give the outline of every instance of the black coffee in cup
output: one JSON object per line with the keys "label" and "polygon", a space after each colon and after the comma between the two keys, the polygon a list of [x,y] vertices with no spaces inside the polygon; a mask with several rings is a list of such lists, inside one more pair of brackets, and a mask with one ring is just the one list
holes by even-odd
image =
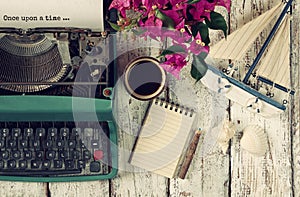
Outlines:
{"label": "black coffee in cup", "polygon": [[140,57],[130,63],[126,69],[125,74],[125,86],[129,93],[134,97],[141,100],[148,100],[153,98],[159,95],[163,90],[165,83],[166,77],[165,72],[161,66],[159,66],[159,62],[155,59],[150,57]]}

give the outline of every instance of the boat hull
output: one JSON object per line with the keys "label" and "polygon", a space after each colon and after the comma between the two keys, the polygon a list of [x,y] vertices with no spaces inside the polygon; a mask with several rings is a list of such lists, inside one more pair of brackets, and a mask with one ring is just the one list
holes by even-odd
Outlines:
{"label": "boat hull", "polygon": [[249,111],[260,115],[264,117],[268,118],[276,116],[285,111],[286,106],[270,98],[251,88],[245,84],[234,79],[229,77],[213,67],[209,66],[207,73],[200,81],[208,88],[216,92],[223,94],[227,98],[242,106]]}

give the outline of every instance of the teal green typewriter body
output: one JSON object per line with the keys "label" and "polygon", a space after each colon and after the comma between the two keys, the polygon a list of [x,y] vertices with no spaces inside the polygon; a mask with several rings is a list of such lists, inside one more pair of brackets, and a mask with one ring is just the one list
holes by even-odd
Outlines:
{"label": "teal green typewriter body", "polygon": [[[46,96],[24,96],[0,96],[0,103],[1,114],[0,121],[3,122],[11,122],[9,121],[18,122],[31,122],[74,121],[74,120],[82,122],[89,122],[93,120],[98,121],[103,121],[107,122],[109,128],[110,150],[109,172],[106,174],[100,174],[94,173],[87,175],[68,174],[64,175],[49,175],[43,176],[36,173],[31,176],[30,172],[25,176],[21,174],[19,175],[9,175],[9,172],[6,176],[1,175],[0,180],[17,181],[49,182],[68,181],[84,181],[110,179],[113,178],[117,173],[118,160],[117,149],[117,131],[112,114],[112,105],[111,100],[83,98],[77,97],[78,98],[70,97]],[[28,169],[24,169],[25,173]],[[15,170],[19,170],[16,167]]]}
{"label": "teal green typewriter body", "polygon": [[[108,23],[104,22],[104,30],[98,31],[91,29],[76,27],[35,28],[23,30],[16,28],[0,28],[0,180],[13,181],[48,182],[77,181],[85,181],[110,179],[116,176],[118,164],[117,143],[117,129],[113,115],[112,102],[113,90],[117,77],[117,69],[115,61],[116,55],[116,36],[110,28]],[[103,0],[103,19],[108,17],[110,21],[116,21],[117,16],[115,11],[107,11],[111,0]]]}

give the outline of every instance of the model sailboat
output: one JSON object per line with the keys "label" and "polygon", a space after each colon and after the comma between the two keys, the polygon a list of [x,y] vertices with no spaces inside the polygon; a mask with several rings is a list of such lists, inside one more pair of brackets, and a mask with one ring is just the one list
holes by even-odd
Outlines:
{"label": "model sailboat", "polygon": [[223,73],[210,65],[208,72],[201,80],[205,85],[210,80],[214,79],[218,85],[218,92],[223,91],[226,97],[238,103],[252,111],[267,117],[281,112],[286,109],[287,100],[277,101],[272,97],[275,96],[267,91],[267,95],[260,90],[262,86],[253,88],[253,80],[256,80],[255,84],[264,84],[270,87],[268,89],[276,88],[288,94],[295,94],[291,89],[290,78],[290,17],[288,12],[293,0],[289,0],[285,5],[281,3],[243,26],[218,43],[211,47],[210,55],[214,58],[229,59],[233,61],[238,61],[243,60],[248,50],[263,30],[267,28],[272,21],[277,20],[267,39],[261,48],[260,51],[245,75],[244,79],[240,81],[225,73]]}

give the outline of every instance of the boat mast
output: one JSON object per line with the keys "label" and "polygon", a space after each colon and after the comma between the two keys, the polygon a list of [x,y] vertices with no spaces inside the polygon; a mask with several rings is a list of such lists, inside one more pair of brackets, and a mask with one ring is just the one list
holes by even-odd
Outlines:
{"label": "boat mast", "polygon": [[289,0],[284,8],[275,24],[270,33],[268,37],[262,47],[255,59],[253,63],[246,74],[245,78],[243,79],[243,83],[247,83],[253,71],[256,67],[260,60],[263,54],[267,48],[269,44],[274,36],[276,32],[279,27],[280,24],[284,18],[288,11],[291,5],[293,0]]}

